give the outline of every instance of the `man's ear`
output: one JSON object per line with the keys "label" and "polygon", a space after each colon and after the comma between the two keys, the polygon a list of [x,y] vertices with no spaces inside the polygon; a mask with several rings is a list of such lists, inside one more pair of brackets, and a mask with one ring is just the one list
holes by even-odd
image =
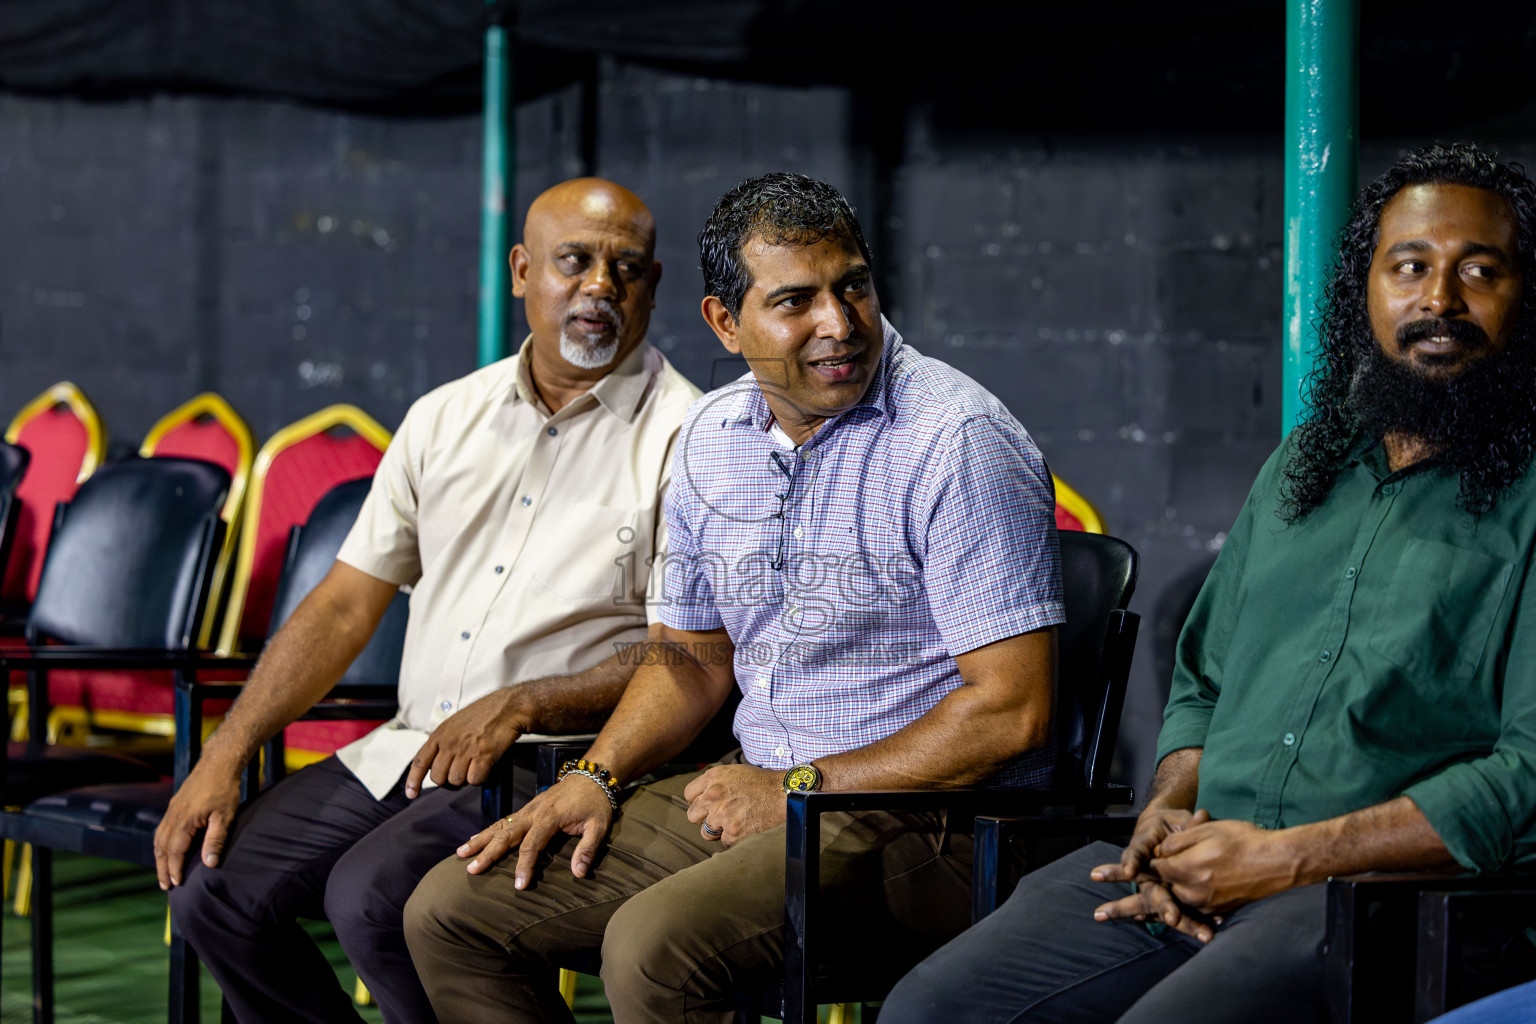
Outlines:
{"label": "man's ear", "polygon": [[525,297],[527,288],[527,279],[531,264],[531,255],[521,242],[512,247],[509,258],[512,292],[515,297]]}
{"label": "man's ear", "polygon": [[650,277],[651,309],[656,309],[656,295],[658,286],[662,276],[662,264],[658,261],[653,261]]}
{"label": "man's ear", "polygon": [[741,350],[737,334],[737,321],[718,297],[712,295],[704,298],[701,305],[701,314],[726,349],[733,354],[739,355]]}

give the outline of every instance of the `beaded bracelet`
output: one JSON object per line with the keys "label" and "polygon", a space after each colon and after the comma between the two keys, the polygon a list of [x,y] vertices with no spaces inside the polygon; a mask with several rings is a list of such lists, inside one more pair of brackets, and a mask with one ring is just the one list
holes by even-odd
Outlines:
{"label": "beaded bracelet", "polygon": [[618,793],[620,784],[612,775],[610,771],[596,763],[582,759],[566,761],[558,771],[557,782],[564,779],[568,775],[579,775],[587,777],[598,783],[614,809],[618,809],[619,801]]}

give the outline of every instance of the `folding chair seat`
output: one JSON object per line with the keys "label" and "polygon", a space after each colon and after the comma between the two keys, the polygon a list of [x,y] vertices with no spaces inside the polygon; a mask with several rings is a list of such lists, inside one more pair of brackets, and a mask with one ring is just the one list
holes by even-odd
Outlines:
{"label": "folding chair seat", "polygon": [[[212,701],[225,702],[238,694],[239,685],[205,681],[211,671],[249,670],[254,655],[226,656],[193,650],[105,651],[79,647],[46,647],[8,654],[0,651],[0,664],[23,663],[37,671],[74,664],[89,670],[108,666],[159,664],[175,673],[175,779],[136,783],[122,781],[53,793],[0,818],[0,832],[36,844],[39,868],[34,874],[34,1002],[52,1008],[51,915],[47,894],[47,849],[62,849],[149,866],[153,865],[152,837],[174,791],[191,769],[202,747],[204,707]],[[291,529],[272,601],[274,631],[327,572],[366,495],[368,479],[339,484],[317,502],[306,523]],[[324,701],[308,714],[316,720],[331,721],[359,715],[375,719],[393,714],[408,611],[408,599],[397,594],[371,640]],[[198,1011],[198,974],[195,953],[189,949],[173,922],[170,975],[171,1021],[196,1021]],[[246,791],[255,792],[255,763],[247,768]],[[42,682],[33,682],[34,691],[47,693]]]}
{"label": "folding chair seat", "polygon": [[[209,647],[239,531],[237,525],[253,460],[253,442],[246,422],[218,395],[204,392],[162,417],[147,433],[139,452],[141,457],[177,457],[201,459],[223,467],[230,474],[229,494],[221,514],[226,527],[224,541],[217,553],[196,647]],[[93,672],[59,671],[52,674],[50,692],[55,730],[63,721],[85,732],[107,729],[167,738],[173,733],[173,688],[170,673]],[[209,708],[209,714],[219,714],[223,709]]]}
{"label": "folding chair seat", "polygon": [[[277,431],[262,447],[255,460],[248,489],[244,519],[228,603],[217,648],[224,653],[259,650],[266,637],[283,556],[291,527],[304,522],[324,494],[339,483],[372,477],[391,434],[359,408],[335,404]],[[287,762],[295,767],[320,759],[371,730],[376,723],[340,721],[297,722],[284,733]]]}

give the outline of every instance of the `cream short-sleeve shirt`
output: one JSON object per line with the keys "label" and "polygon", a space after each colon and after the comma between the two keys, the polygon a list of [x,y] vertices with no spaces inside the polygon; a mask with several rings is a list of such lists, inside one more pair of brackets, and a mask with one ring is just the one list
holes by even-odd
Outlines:
{"label": "cream short-sleeve shirt", "polygon": [[528,339],[517,354],[440,387],[414,402],[383,458],[357,521],[340,550],[339,560],[378,578],[410,588],[410,612],[399,680],[399,711],[394,719],[339,751],[337,756],[377,798],[388,795],[431,730],[462,706],[503,687],[534,679],[583,671],[612,656],[620,646],[645,639],[649,567],[665,546],[664,501],[679,425],[700,392],[645,342],[587,392],[551,415],[532,389],[527,373]]}

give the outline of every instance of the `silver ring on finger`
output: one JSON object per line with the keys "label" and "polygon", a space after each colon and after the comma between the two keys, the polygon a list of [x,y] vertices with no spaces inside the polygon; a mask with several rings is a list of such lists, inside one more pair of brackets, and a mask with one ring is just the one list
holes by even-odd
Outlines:
{"label": "silver ring on finger", "polygon": [[706,822],[701,825],[702,833],[711,838],[718,838],[722,835],[724,830],[713,828]]}

